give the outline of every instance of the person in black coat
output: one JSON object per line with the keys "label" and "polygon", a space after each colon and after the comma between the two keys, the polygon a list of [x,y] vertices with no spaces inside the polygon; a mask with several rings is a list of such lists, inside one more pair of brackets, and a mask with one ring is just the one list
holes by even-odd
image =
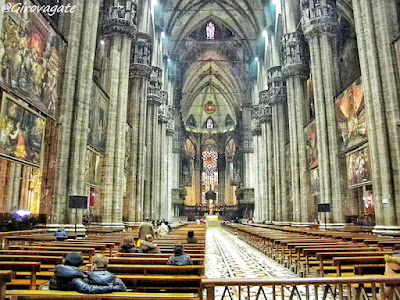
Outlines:
{"label": "person in black coat", "polygon": [[122,287],[119,285],[106,285],[108,286],[91,284],[85,279],[85,275],[83,271],[79,268],[83,263],[83,259],[80,253],[73,252],[68,254],[67,254],[64,260],[64,265],[57,265],[55,269],[54,274],[50,280],[50,284],[49,289],[52,290],[77,291],[83,293],[91,294],[102,293],[108,293],[116,291],[120,292],[123,291]]}

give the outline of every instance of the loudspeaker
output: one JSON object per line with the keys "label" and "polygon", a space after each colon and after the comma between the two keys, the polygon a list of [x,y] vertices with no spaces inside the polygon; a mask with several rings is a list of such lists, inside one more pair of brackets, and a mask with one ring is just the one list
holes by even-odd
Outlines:
{"label": "loudspeaker", "polygon": [[88,197],[86,196],[69,196],[69,208],[74,209],[87,209],[88,207]]}
{"label": "loudspeaker", "polygon": [[330,212],[330,204],[328,203],[319,203],[318,206],[318,212]]}

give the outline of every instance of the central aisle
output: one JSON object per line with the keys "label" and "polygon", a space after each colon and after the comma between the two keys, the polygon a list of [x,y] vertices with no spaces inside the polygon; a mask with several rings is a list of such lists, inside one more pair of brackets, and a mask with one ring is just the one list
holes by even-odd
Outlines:
{"label": "central aisle", "polygon": [[[240,239],[235,235],[224,229],[219,225],[208,225],[206,233],[205,276],[209,278],[272,278],[276,277],[285,278],[290,278],[297,277],[297,275],[281,265],[250,245]],[[224,287],[216,288],[216,299],[224,294]],[[257,293],[257,288],[251,288],[251,297]],[[238,294],[235,289],[229,288],[231,294]],[[268,294],[273,292],[266,288]],[[230,299],[227,295],[224,299]]]}

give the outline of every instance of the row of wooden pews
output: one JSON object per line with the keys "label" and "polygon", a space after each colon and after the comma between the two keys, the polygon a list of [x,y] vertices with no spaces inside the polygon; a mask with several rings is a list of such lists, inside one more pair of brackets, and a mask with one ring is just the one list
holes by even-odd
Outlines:
{"label": "row of wooden pews", "polygon": [[[118,253],[119,246],[125,236],[130,235],[137,238],[137,231],[107,233],[102,235],[97,233],[84,240],[53,241],[47,238],[41,239],[35,236],[32,240],[25,239],[23,245],[11,245],[8,249],[0,250],[0,269],[7,270],[12,273],[12,277],[7,284],[7,296],[11,299],[107,299],[198,299],[201,291],[200,287],[204,274],[205,229],[204,225],[190,224],[176,228],[168,235],[155,240],[161,250],[161,254],[125,253]],[[123,280],[126,285],[133,292],[95,295],[84,295],[74,292],[41,290],[43,284],[47,282],[53,274],[55,265],[62,263],[63,257],[70,252],[81,252],[85,263],[89,266],[95,254],[100,253],[109,258],[108,270]],[[183,243],[185,247],[185,252],[192,256],[193,265],[187,266],[177,266],[167,265],[168,258],[173,254],[174,243]],[[198,238],[198,244],[186,244],[187,230],[193,230]]]}
{"label": "row of wooden pews", "polygon": [[239,224],[225,224],[229,230],[236,232],[238,236],[247,241],[274,259],[292,269],[302,276],[332,276],[336,277],[341,276],[372,275],[383,275],[384,269],[384,255],[392,255],[393,251],[400,248],[400,238],[374,236],[370,233],[358,232],[349,232],[325,230],[268,225],[254,224],[249,225]]}

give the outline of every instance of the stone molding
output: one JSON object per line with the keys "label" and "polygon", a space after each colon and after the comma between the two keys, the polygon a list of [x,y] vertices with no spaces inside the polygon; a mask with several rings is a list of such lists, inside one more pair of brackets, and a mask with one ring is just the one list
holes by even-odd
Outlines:
{"label": "stone molding", "polygon": [[282,73],[283,77],[301,77],[308,78],[309,74],[309,58],[308,47],[305,40],[304,35],[298,32],[292,32],[284,35],[282,39],[282,50],[283,54]]}
{"label": "stone molding", "polygon": [[286,101],[286,82],[282,74],[282,67],[280,66],[275,66],[268,69],[268,73],[269,101],[270,105],[278,104],[283,103]]}
{"label": "stone molding", "polygon": [[316,36],[324,34],[336,35],[339,29],[338,16],[335,0],[301,0],[300,4],[302,11],[302,24],[303,32],[306,38],[310,39]]}

